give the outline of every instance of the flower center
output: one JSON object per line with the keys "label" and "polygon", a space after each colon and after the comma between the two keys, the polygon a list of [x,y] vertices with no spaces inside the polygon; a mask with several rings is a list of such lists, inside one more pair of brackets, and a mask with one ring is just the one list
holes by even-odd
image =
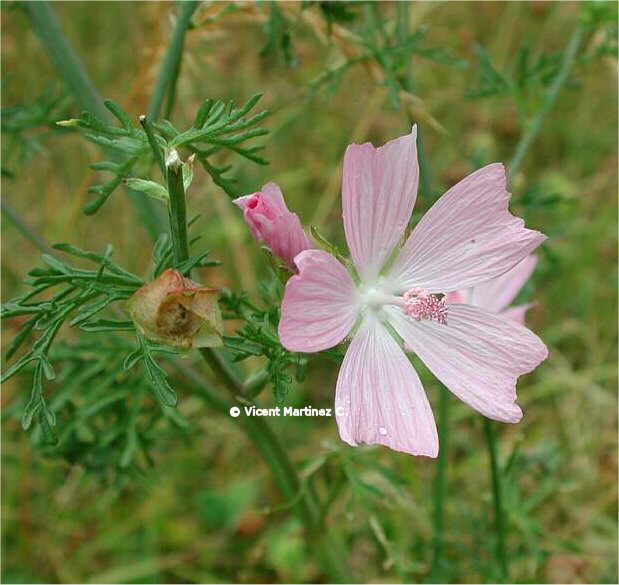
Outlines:
{"label": "flower center", "polygon": [[383,305],[389,303],[390,297],[384,293],[380,288],[370,287],[362,289],[361,296],[364,305],[370,308],[375,309],[379,309]]}
{"label": "flower center", "polygon": [[430,293],[418,287],[414,287],[404,293],[403,297],[404,303],[403,311],[408,315],[417,321],[426,320],[434,320],[441,324],[446,325],[447,323],[448,306],[444,296]]}
{"label": "flower center", "polygon": [[448,308],[447,295],[431,293],[419,287],[414,287],[407,291],[401,296],[397,296],[388,290],[384,290],[380,283],[375,286],[364,287],[360,290],[362,304],[372,312],[380,313],[383,306],[388,305],[399,307],[404,313],[417,321],[426,320],[433,320],[443,325],[447,325]]}

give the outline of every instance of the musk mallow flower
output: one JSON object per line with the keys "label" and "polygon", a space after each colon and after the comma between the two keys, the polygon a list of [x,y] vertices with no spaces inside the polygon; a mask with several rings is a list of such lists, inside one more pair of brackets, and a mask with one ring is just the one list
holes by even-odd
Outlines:
{"label": "musk mallow flower", "polygon": [[290,268],[294,268],[294,259],[297,254],[312,247],[310,242],[300,223],[298,216],[288,210],[280,188],[275,183],[268,183],[262,187],[261,191],[237,198],[232,202],[242,209],[245,220],[256,240],[263,243]]}
{"label": "musk mallow flower", "polygon": [[478,307],[462,303],[450,304],[444,295],[450,291],[467,289],[506,273],[546,239],[543,234],[525,228],[524,222],[509,213],[504,165],[493,163],[473,173],[446,192],[420,220],[402,247],[395,250],[409,222],[417,194],[418,172],[415,126],[412,132],[375,149],[370,143],[349,146],[344,157],[342,199],[345,234],[356,274],[351,275],[345,266],[324,250],[305,250],[294,258],[299,273],[288,280],[282,304],[279,334],[282,344],[291,351],[316,352],[330,348],[351,337],[336,383],[335,410],[340,437],[350,445],[375,443],[415,455],[438,456],[438,437],[433,414],[418,375],[400,345],[415,353],[442,383],[467,404],[493,420],[516,423],[523,415],[516,402],[516,378],[534,369],[548,355],[544,343],[528,329]]}
{"label": "musk mallow flower", "polygon": [[187,349],[193,348],[222,346],[223,324],[221,314],[217,300],[219,294],[216,289],[205,287],[184,276],[177,270],[167,269],[153,281],[142,286],[128,301],[128,310],[139,331],[147,338],[157,342]]}
{"label": "musk mallow flower", "polygon": [[447,293],[446,300],[450,303],[464,303],[482,308],[523,325],[525,324],[525,315],[527,310],[532,307],[532,303],[510,306],[510,304],[533,273],[537,263],[537,258],[531,254],[507,272],[500,276],[471,288]]}

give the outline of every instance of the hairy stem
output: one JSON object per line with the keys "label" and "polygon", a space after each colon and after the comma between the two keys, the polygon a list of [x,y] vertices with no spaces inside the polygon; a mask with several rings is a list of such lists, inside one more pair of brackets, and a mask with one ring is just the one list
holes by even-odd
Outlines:
{"label": "hairy stem", "polygon": [[519,141],[514,155],[508,166],[510,177],[514,177],[520,168],[525,157],[535,140],[541,128],[546,117],[552,108],[561,89],[566,81],[582,41],[584,33],[584,29],[583,25],[579,23],[573,32],[563,56],[560,68],[556,76],[546,92],[544,99],[538,111]]}
{"label": "hairy stem", "polygon": [[484,429],[487,445],[490,463],[492,484],[495,526],[496,535],[495,552],[501,575],[502,582],[508,582],[508,560],[505,541],[506,531],[506,525],[502,501],[502,493],[501,476],[497,454],[497,440],[492,421],[484,417]]}
{"label": "hairy stem", "polygon": [[[83,64],[65,36],[53,9],[47,1],[33,1],[24,3],[34,31],[45,49],[57,71],[81,108],[85,109],[103,120],[110,121],[110,116],[96,88],[92,82]],[[140,220],[154,239],[163,231],[163,223],[155,202],[139,193],[128,190],[132,201]]]}
{"label": "hairy stem", "polygon": [[148,109],[148,117],[152,120],[156,120],[160,114],[166,92],[168,93],[168,104],[166,110],[166,117],[170,114],[175,94],[176,83],[180,70],[185,35],[198,2],[193,0],[181,2],[180,9],[172,36],[161,66],[157,80]]}

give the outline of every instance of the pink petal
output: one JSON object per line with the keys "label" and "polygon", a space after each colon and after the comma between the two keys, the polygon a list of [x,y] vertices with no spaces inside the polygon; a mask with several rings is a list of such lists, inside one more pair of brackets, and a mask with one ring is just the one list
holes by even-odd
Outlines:
{"label": "pink petal", "polygon": [[260,191],[255,193],[235,198],[232,202],[244,211],[250,201],[257,196],[259,196],[264,199],[267,205],[278,212],[283,212],[288,211],[281,189],[277,184],[271,182],[263,185]]}
{"label": "pink petal", "polygon": [[433,415],[422,385],[417,374],[404,353],[391,335],[377,319],[370,315],[364,322],[349,346],[338,376],[335,403],[336,417],[341,438],[351,446],[360,443],[385,445],[395,450],[417,455],[436,457],[438,453],[438,437]]}
{"label": "pink petal", "polygon": [[277,184],[271,182],[266,184],[261,188],[261,192],[264,198],[269,202],[272,207],[276,209],[280,212],[284,212],[288,211],[282,192],[280,188]]}
{"label": "pink petal", "polygon": [[546,238],[543,234],[525,228],[522,220],[511,215],[508,209],[510,195],[506,190],[505,170],[503,164],[495,163],[476,171],[458,183],[439,199],[425,215],[413,231],[391,269],[389,277],[395,288],[406,290],[417,286],[432,292],[446,292],[470,287],[504,274],[543,242]]}
{"label": "pink petal", "polygon": [[438,379],[463,401],[489,418],[505,422],[518,422],[522,417],[521,409],[516,403],[516,381],[519,376],[531,371],[547,357],[547,349],[541,340],[529,330],[510,321],[476,307],[462,304],[449,305],[447,326],[433,321],[415,321],[409,318],[398,308],[386,307],[391,324],[409,347],[419,356]]}
{"label": "pink petal", "polygon": [[518,293],[530,277],[534,270],[538,259],[534,256],[528,256],[513,268],[504,274],[496,278],[476,286],[473,295],[473,301],[475,305],[494,313],[498,313],[505,309]]}
{"label": "pink petal", "polygon": [[526,304],[513,306],[499,313],[501,317],[515,322],[521,325],[525,326],[525,317],[526,313],[535,303],[528,303]]}
{"label": "pink petal", "polygon": [[370,143],[348,146],[344,160],[342,194],[344,225],[349,251],[363,281],[367,281],[375,278],[408,224],[416,198],[418,182],[418,170],[416,140],[416,125],[411,133],[389,142],[382,147],[376,148]]}
{"label": "pink petal", "polygon": [[281,309],[281,317],[278,330],[281,343],[290,351],[317,352],[334,346],[341,342],[350,331],[355,322],[359,308],[359,302],[355,285],[347,271],[334,257],[322,250],[306,250],[297,255],[294,261],[300,273],[291,277],[287,282]]}
{"label": "pink petal", "polygon": [[273,253],[285,261],[288,266],[293,267],[295,257],[301,252],[312,248],[313,246],[306,234],[297,215],[289,212],[285,212],[272,222],[269,234],[265,239],[265,241]]}

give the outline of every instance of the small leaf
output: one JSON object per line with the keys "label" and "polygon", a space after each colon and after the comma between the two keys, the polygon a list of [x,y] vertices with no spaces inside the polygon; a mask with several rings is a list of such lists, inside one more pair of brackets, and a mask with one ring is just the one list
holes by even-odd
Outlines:
{"label": "small leaf", "polygon": [[101,319],[99,320],[81,325],[80,329],[87,332],[101,332],[124,331],[135,332],[135,327],[132,321]]}
{"label": "small leaf", "polygon": [[99,312],[104,309],[117,298],[113,296],[107,296],[102,300],[93,304],[80,307],[80,313],[73,319],[69,322],[69,326],[79,325],[83,323]]}
{"label": "small leaf", "polygon": [[193,154],[182,164],[183,186],[186,192],[192,183],[194,174],[193,169],[195,158],[195,154]]}
{"label": "small leaf", "polygon": [[165,202],[169,202],[169,195],[167,189],[162,185],[154,181],[135,178],[129,178],[125,180],[125,184],[131,189],[149,196],[155,199]]}
{"label": "small leaf", "polygon": [[32,361],[38,360],[37,356],[30,352],[21,358],[10,367],[4,370],[3,371],[0,377],[0,382],[4,382],[17,373]]}
{"label": "small leaf", "polygon": [[45,355],[41,355],[39,359],[43,372],[48,380],[53,380],[56,375],[53,367],[51,363]]}
{"label": "small leaf", "polygon": [[41,365],[39,363],[34,370],[32,387],[29,399],[22,414],[21,422],[23,430],[28,430],[31,426],[34,415],[42,408],[42,382],[43,374]]}
{"label": "small leaf", "polygon": [[213,99],[207,98],[202,104],[198,111],[194,122],[193,127],[197,129],[201,129],[204,125],[213,104]]}
{"label": "small leaf", "polygon": [[111,100],[105,100],[104,103],[105,107],[120,121],[125,130],[129,131],[133,130],[131,119],[118,104]]}
{"label": "small leaf", "polygon": [[89,164],[89,168],[99,171],[109,171],[114,173],[118,173],[121,167],[121,165],[117,163],[109,161],[103,161],[101,162]]}
{"label": "small leaf", "polygon": [[123,361],[122,366],[123,370],[128,370],[134,367],[144,356],[142,348],[139,348],[133,352],[125,357]]}
{"label": "small leaf", "polygon": [[15,337],[11,342],[5,353],[5,357],[8,361],[12,357],[19,348],[24,341],[28,336],[32,330],[38,318],[34,317],[22,325],[19,331]]}
{"label": "small leaf", "polygon": [[46,443],[52,445],[56,445],[59,441],[56,433],[53,428],[53,426],[55,423],[55,418],[51,412],[44,407],[39,411],[39,423]]}
{"label": "small leaf", "polygon": [[159,402],[166,406],[175,406],[177,402],[177,397],[175,392],[168,382],[166,373],[149,355],[145,354],[144,357],[144,362],[148,379],[153,393]]}

